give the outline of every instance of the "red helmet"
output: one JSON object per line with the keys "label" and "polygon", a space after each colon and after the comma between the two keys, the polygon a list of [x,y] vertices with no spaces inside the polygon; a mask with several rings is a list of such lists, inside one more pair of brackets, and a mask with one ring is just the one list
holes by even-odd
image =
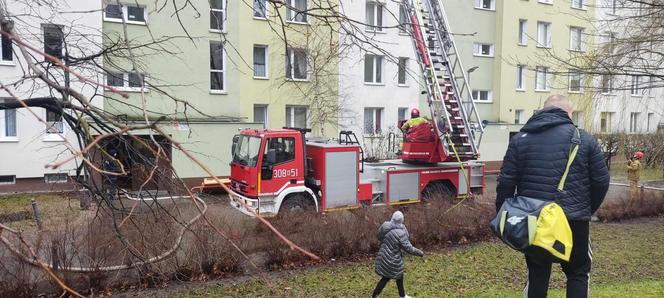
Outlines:
{"label": "red helmet", "polygon": [[411,118],[416,118],[420,117],[420,113],[419,109],[415,108],[414,107],[411,111]]}
{"label": "red helmet", "polygon": [[642,159],[644,157],[644,153],[640,151],[638,151],[634,153],[634,157],[638,159]]}

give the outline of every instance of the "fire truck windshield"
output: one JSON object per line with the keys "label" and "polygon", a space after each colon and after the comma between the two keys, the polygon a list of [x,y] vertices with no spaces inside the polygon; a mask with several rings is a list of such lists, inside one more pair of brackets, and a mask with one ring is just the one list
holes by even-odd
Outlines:
{"label": "fire truck windshield", "polygon": [[253,136],[241,135],[238,140],[238,142],[234,153],[233,154],[233,162],[243,165],[251,167],[255,167],[258,160],[259,153],[262,139],[258,137]]}

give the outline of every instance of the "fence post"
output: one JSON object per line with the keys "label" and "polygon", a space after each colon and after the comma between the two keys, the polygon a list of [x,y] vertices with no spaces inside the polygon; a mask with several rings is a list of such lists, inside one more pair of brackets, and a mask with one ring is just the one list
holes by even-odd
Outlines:
{"label": "fence post", "polygon": [[34,215],[37,226],[40,231],[42,230],[42,221],[40,213],[38,208],[37,203],[34,199],[31,199],[31,203],[33,214]]}

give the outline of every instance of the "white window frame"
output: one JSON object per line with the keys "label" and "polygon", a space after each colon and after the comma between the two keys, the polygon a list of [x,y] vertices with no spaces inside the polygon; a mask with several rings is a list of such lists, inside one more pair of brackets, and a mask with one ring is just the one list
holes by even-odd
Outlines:
{"label": "white window frame", "polygon": [[[491,90],[487,90],[475,89],[476,90],[472,90],[471,95],[475,103],[492,103],[493,101],[493,96],[492,98],[493,93]],[[477,98],[481,96],[484,91],[487,99],[484,100],[482,99]]]}
{"label": "white window frame", "polygon": [[13,181],[11,182],[0,182],[0,185],[12,185],[16,184],[16,175],[0,175],[1,176],[5,177],[9,176],[7,177],[12,177],[13,179]]}
{"label": "white window frame", "polygon": [[108,84],[108,78],[109,74],[105,74],[105,83],[106,85],[115,89],[119,91],[128,92],[149,92],[149,88],[147,88],[147,78],[146,74],[142,73],[138,73],[142,75],[143,75],[143,87],[130,87],[129,84],[129,76],[130,72],[122,72],[118,71],[114,73],[117,73],[122,75],[123,86],[116,86]]}
{"label": "white window frame", "polygon": [[[108,18],[106,15],[106,5],[118,5],[115,3],[106,3],[102,11],[103,17],[103,21],[107,22],[122,23],[137,25],[147,25],[148,21],[148,16],[147,7],[143,5],[139,5],[128,3],[121,3],[122,18]],[[145,21],[133,21],[128,19],[128,6],[143,8],[143,12]]]}
{"label": "white window frame", "polygon": [[583,125],[583,111],[573,111],[572,114],[572,119],[573,123],[579,127],[580,129]]}
{"label": "white window frame", "polygon": [[[44,182],[47,184],[63,184],[69,182],[69,175],[66,173],[45,173],[44,176]],[[52,180],[54,179],[49,179],[49,177],[64,177],[65,179],[58,179]]]}
{"label": "white window frame", "polygon": [[[547,92],[550,91],[550,75],[549,68],[547,67],[541,66],[537,66],[535,69],[535,91]],[[545,89],[538,88],[540,87],[540,82],[543,79]],[[543,74],[543,78],[540,78],[540,74]]]}
{"label": "white window frame", "polygon": [[[583,44],[583,42],[584,28],[581,27],[571,26],[569,32],[569,50],[571,51],[584,52],[585,50]],[[573,35],[578,34],[578,45],[574,43],[576,42]]]}
{"label": "white window frame", "polygon": [[213,19],[213,12],[221,12],[221,18],[222,16],[221,23],[222,29],[220,30],[216,28],[212,28],[210,27],[208,28],[210,32],[219,33],[226,33],[226,17],[227,19],[226,10],[226,0],[222,0],[222,9],[216,8],[209,7],[209,17]]}
{"label": "white window frame", "polygon": [[[480,57],[494,57],[494,44],[484,43],[479,43],[475,42],[474,44],[473,42],[473,56]],[[487,54],[482,54],[483,48],[486,46],[490,47],[489,48],[489,53]]]}
{"label": "white window frame", "polygon": [[399,4],[399,34],[402,35],[408,35],[408,25],[410,21],[408,16],[404,10],[405,9],[402,4]]}
{"label": "white window frame", "polygon": [[618,0],[606,0],[611,4],[609,6],[610,10],[606,12],[608,13],[606,14],[612,15],[616,15],[617,9],[617,4]]}
{"label": "white window frame", "polygon": [[[301,24],[309,24],[309,16],[305,13],[303,13],[305,20],[303,21],[296,21],[295,19],[298,14],[298,12],[292,9],[291,8],[291,7],[295,8],[295,1],[299,1],[297,0],[287,0],[287,18],[286,22],[288,23]],[[309,5],[308,0],[303,0],[301,1],[305,1],[305,11],[309,9]]]}
{"label": "white window frame", "polygon": [[653,92],[654,85],[653,83],[654,77],[649,75],[650,76],[646,76],[647,80],[647,85],[643,88],[645,88],[645,93],[650,97],[655,97],[655,95]]}
{"label": "white window frame", "polygon": [[[0,39],[0,65],[13,66],[17,65],[16,64],[14,60],[14,54],[13,43],[10,39],[3,35]],[[5,42],[10,42],[11,44],[11,51],[10,58],[9,60],[5,60],[2,51],[4,41]]]}
{"label": "white window frame", "polygon": [[[17,109],[13,109],[15,112],[15,121],[14,126],[16,131],[16,135],[14,136],[7,136],[6,133],[6,118],[7,118],[6,114],[8,110],[0,110],[0,142],[17,142],[19,141],[18,134],[18,111]],[[2,104],[3,100],[1,98],[0,100],[0,104]]]}
{"label": "white window frame", "polygon": [[527,19],[519,19],[518,44],[519,45],[525,46],[528,42],[527,27],[528,22]]}
{"label": "white window frame", "polygon": [[[290,72],[286,76],[286,80],[291,81],[309,81],[310,77],[309,55],[307,50],[302,48],[287,48],[286,71],[290,65],[287,64],[291,63]],[[295,52],[298,51],[304,52],[304,61],[306,69],[305,70],[305,78],[295,78],[295,67],[293,67],[295,59]]]}
{"label": "white window frame", "polygon": [[[599,127],[599,131],[602,133],[611,133],[612,131],[612,124],[613,112],[601,112],[600,115]],[[605,129],[602,129],[602,121],[603,117],[605,121]]]}
{"label": "white window frame", "polygon": [[[371,24],[368,19],[364,19],[366,24],[365,31],[371,32],[382,33],[384,32],[385,15],[384,13],[386,9],[386,5],[379,1],[372,0],[370,1],[366,1],[365,6],[365,10],[368,10],[370,5],[373,7],[371,13],[374,21]],[[367,11],[365,11],[365,18],[370,13]],[[380,24],[377,23],[380,19]]]}
{"label": "white window frame", "polygon": [[[370,54],[365,54],[364,59],[364,83],[368,85],[385,85],[384,81],[385,77],[384,74],[385,64],[385,60],[384,56],[380,55]],[[370,81],[367,81],[366,74],[366,65],[369,58],[371,58],[372,62],[372,76]],[[376,58],[378,57],[380,58],[380,73],[377,66],[379,63],[376,63]],[[380,74],[380,82],[377,79],[379,72]]]}
{"label": "white window frame", "polygon": [[518,64],[516,68],[517,72],[516,81],[516,90],[521,91],[525,91],[526,89],[526,65],[520,64]]}
{"label": "white window frame", "polygon": [[[475,9],[484,10],[495,11],[495,4],[496,0],[475,0],[474,3],[474,7]],[[489,7],[484,7],[484,4],[488,1],[489,3]]]}
{"label": "white window frame", "polygon": [[[586,3],[586,1],[582,0],[570,0],[570,7],[574,9],[587,10]],[[579,3],[578,4],[578,6],[575,6],[575,2]]]}
{"label": "white window frame", "polygon": [[[540,48],[551,48],[552,46],[552,29],[551,31],[552,23],[550,22],[538,21],[537,24],[537,47]],[[546,39],[543,44],[542,42],[542,38]],[[542,33],[542,32],[545,28],[546,32]],[[542,36],[545,34],[547,36]]]}
{"label": "white window frame", "polygon": [[[605,95],[609,95],[613,93],[614,88],[613,83],[614,85],[614,79],[612,75],[606,74],[604,74],[600,76],[600,93]],[[606,87],[605,85],[605,81],[607,85]]]}
{"label": "white window frame", "polygon": [[[290,117],[291,123],[286,123],[285,127],[295,127],[295,109],[300,108],[304,108],[305,110],[305,123],[307,127],[304,128],[308,128],[310,126],[309,107],[304,105],[287,105],[286,108],[287,113],[290,113]],[[288,120],[286,116],[285,122]]]}
{"label": "white window frame", "polygon": [[[583,75],[577,70],[569,70],[568,75],[568,92],[573,93],[581,93],[584,91],[583,84]],[[579,83],[578,84],[578,90],[573,90],[572,87],[572,82],[574,78],[578,78]]]}
{"label": "white window frame", "polygon": [[638,128],[639,119],[638,119],[641,113],[637,112],[631,112],[630,115],[629,128],[629,132],[631,133],[635,133],[639,132]]}
{"label": "white window frame", "polygon": [[[369,136],[373,136],[380,135],[384,131],[383,127],[384,121],[384,107],[365,107],[363,115],[363,135]],[[367,132],[367,121],[366,117],[367,111],[371,111],[372,123],[372,127],[371,132]],[[376,123],[377,118],[380,118],[380,128]]]}
{"label": "white window frame", "polygon": [[553,0],[538,0],[539,3],[550,5],[553,5]]}
{"label": "white window frame", "polygon": [[263,125],[265,129],[268,127],[269,123],[269,119],[268,106],[270,105],[264,104],[254,104],[253,109],[253,114],[254,112],[253,119],[255,123],[256,121],[256,108],[262,108],[264,113],[263,118],[264,116],[264,121]]}
{"label": "white window frame", "polygon": [[634,97],[640,97],[644,94],[641,93],[642,87],[640,86],[641,84],[641,76],[639,75],[632,75],[630,78],[630,95]]}
{"label": "white window frame", "polygon": [[[252,13],[253,18],[259,20],[267,20],[268,16],[269,10],[268,0],[253,0]],[[258,3],[263,3],[264,7],[264,12],[265,16],[263,17],[257,16],[255,15],[256,9],[256,4]]]}
{"label": "white window frame", "polygon": [[523,124],[524,120],[525,111],[522,109],[515,109],[515,119],[514,124]]}
{"label": "white window frame", "polygon": [[265,54],[264,59],[265,75],[263,76],[256,76],[255,67],[255,61],[253,61],[254,73],[253,78],[256,79],[260,79],[264,80],[269,79],[269,66],[268,68],[269,62],[269,47],[268,45],[254,44],[253,48],[254,54],[253,58],[255,59],[255,49],[258,48],[263,48]]}
{"label": "white window frame", "polygon": [[647,113],[647,132],[653,132],[653,126],[656,130],[657,126],[655,125],[654,126],[651,124],[655,124],[653,123],[655,113]]}
{"label": "white window frame", "polygon": [[[397,117],[398,121],[407,120],[408,120],[408,112],[409,108],[405,107],[399,107],[397,110]],[[402,116],[403,114],[403,119],[398,119]]]}
{"label": "white window frame", "polygon": [[[410,59],[407,57],[398,57],[397,70],[397,82],[398,86],[408,86],[408,63]],[[399,79],[403,74],[403,82],[400,82]],[[403,66],[401,65],[402,63],[403,61]]]}
{"label": "white window frame", "polygon": [[[62,116],[61,121],[48,121],[48,111],[44,109],[44,114],[43,118],[46,123],[47,127],[44,128],[44,133],[43,142],[61,142],[65,141],[65,136],[68,130],[67,128],[67,124],[64,120],[64,110]],[[50,128],[57,124],[59,122],[62,127],[62,132],[50,132]]]}
{"label": "white window frame", "polygon": [[[211,60],[212,54],[210,47],[213,43],[221,45],[222,51],[222,69],[220,70],[216,69],[212,69],[212,65],[208,65],[209,72],[209,79],[210,79],[208,87],[211,94],[226,94],[227,86],[227,81],[226,77],[227,73],[226,70],[227,66],[226,59],[226,52],[223,43],[216,41],[211,41],[208,47],[209,54],[207,59]],[[212,81],[211,73],[222,73],[222,89],[212,89]]]}

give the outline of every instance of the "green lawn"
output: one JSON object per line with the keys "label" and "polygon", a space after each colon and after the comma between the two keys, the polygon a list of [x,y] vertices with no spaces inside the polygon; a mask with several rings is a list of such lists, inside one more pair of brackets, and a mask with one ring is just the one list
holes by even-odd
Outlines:
{"label": "green lawn", "polygon": [[[78,198],[72,198],[59,194],[19,194],[15,195],[0,196],[0,214],[12,213],[24,211],[28,211],[32,215],[31,199],[35,199],[41,214],[44,225],[49,226],[56,224],[60,224],[78,217],[80,213],[79,203]],[[6,223],[9,227],[25,229],[24,230],[36,228],[36,224],[32,216],[30,219]]]}
{"label": "green lawn", "polygon": [[[429,253],[424,259],[408,257],[405,279],[407,293],[414,297],[478,296],[485,297],[521,297],[525,278],[525,266],[521,255],[498,243],[485,243],[469,248]],[[591,230],[593,242],[594,260],[591,276],[591,296],[598,297],[630,296],[635,297],[664,297],[664,291],[664,228],[664,217],[639,223],[607,224],[593,224]],[[209,287],[175,293],[179,297],[204,297],[236,296],[261,297],[283,296],[285,287],[292,288],[292,297],[369,297],[378,278],[373,271],[373,259],[354,263],[332,266],[323,266],[307,270],[289,272],[282,274],[272,274],[269,282],[255,279],[230,285]],[[554,266],[551,285],[554,289],[551,293],[553,297],[564,297],[564,276],[558,266]],[[383,293],[382,297],[398,297],[393,281]],[[223,279],[217,284],[224,284]]]}

